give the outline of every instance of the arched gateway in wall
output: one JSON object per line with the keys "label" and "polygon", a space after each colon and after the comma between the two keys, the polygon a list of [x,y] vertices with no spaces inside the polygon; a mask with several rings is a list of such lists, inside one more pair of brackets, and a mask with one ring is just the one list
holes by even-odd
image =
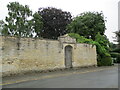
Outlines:
{"label": "arched gateway in wall", "polygon": [[75,49],[76,39],[72,38],[67,34],[63,36],[61,36],[60,35],[59,40],[64,50],[64,57],[65,67],[68,68],[72,68],[72,63],[73,59],[72,61],[73,57],[73,49]]}
{"label": "arched gateway in wall", "polygon": [[72,46],[68,45],[66,46],[65,47],[65,67],[68,68],[72,68],[72,48],[73,50]]}

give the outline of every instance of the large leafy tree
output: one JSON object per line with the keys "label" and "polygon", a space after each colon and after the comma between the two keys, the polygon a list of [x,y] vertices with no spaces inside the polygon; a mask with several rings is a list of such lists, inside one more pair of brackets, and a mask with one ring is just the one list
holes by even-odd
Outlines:
{"label": "large leafy tree", "polygon": [[4,34],[6,35],[7,34],[14,36],[18,36],[23,37],[23,36],[28,37],[32,35],[33,34],[29,32],[31,32],[31,26],[32,28],[31,24],[32,26],[31,22],[32,24],[31,20],[27,20],[32,16],[32,12],[27,5],[24,6],[20,4],[17,2],[11,2],[7,5],[8,11],[8,15],[5,20],[6,20],[5,29],[2,30],[4,30],[3,33]]}
{"label": "large leafy tree", "polygon": [[38,12],[35,12],[33,15],[32,23],[33,27],[33,30],[36,35],[34,36],[37,37],[41,37],[41,34],[40,36],[43,26],[42,17],[40,16]]}
{"label": "large leafy tree", "polygon": [[72,19],[70,18],[72,17],[70,13],[70,12],[63,11],[60,9],[55,8],[51,7],[46,7],[48,8],[40,8],[38,12],[40,12],[38,13],[42,16],[43,24],[43,29],[40,34],[42,36],[40,37],[52,39],[57,39],[58,36],[63,35],[67,33],[66,26],[70,23]]}
{"label": "large leafy tree", "polygon": [[118,63],[120,63],[120,30],[116,32],[115,31],[116,35],[118,44],[117,43],[117,48],[116,48],[112,50],[112,54],[111,55],[118,60],[115,61]]}
{"label": "large leafy tree", "polygon": [[94,40],[95,40],[95,36],[96,36],[98,32],[102,35],[104,35],[105,30],[106,28],[105,27],[105,23],[104,16],[102,12],[101,13],[95,12],[87,12],[83,13],[76,17],[74,19],[68,26],[67,29],[70,31],[68,32],[74,33],[78,33],[80,35],[90,39],[90,38]]}

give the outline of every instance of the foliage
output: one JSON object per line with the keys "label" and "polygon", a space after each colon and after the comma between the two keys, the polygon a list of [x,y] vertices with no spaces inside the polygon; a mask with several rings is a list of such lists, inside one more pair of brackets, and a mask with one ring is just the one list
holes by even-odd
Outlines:
{"label": "foliage", "polygon": [[98,60],[98,64],[99,66],[104,65],[104,66],[107,65],[112,65],[112,61],[111,56],[109,50],[110,52],[110,46],[109,48],[110,43],[106,36],[104,35],[100,35],[100,33],[98,33],[95,37],[95,41],[99,43],[100,45],[100,47],[98,47],[98,50],[103,50],[101,51],[103,52],[99,51],[98,53],[99,55]]}
{"label": "foliage", "polygon": [[[118,43],[117,48],[115,51],[118,53],[120,53],[120,30],[116,32],[117,40]],[[118,60],[119,58],[119,63],[120,61],[120,54]]]}
{"label": "foliage", "polygon": [[110,53],[112,58],[115,58],[116,59],[116,63],[120,63],[120,49],[117,53],[117,51],[113,51]]}
{"label": "foliage", "polygon": [[120,63],[120,53],[117,58],[117,63]]}
{"label": "foliage", "polygon": [[112,52],[111,51],[111,56],[114,58],[118,57],[120,54],[120,53]]}
{"label": "foliage", "polygon": [[40,13],[35,12],[33,16],[33,20],[32,18],[33,24],[33,29],[35,34],[36,32],[36,37],[40,37],[40,34],[42,30],[43,26],[42,17],[38,14]]}
{"label": "foliage", "polygon": [[120,47],[119,49],[117,44],[110,43],[112,44],[110,44],[111,52],[110,53],[112,58],[114,58],[114,62],[116,63],[120,63]]}
{"label": "foliage", "polygon": [[82,43],[90,43],[94,40],[91,39],[88,39],[84,37],[79,35],[80,34],[73,33],[69,33],[69,36],[75,38],[76,38],[77,42]]}
{"label": "foliage", "polygon": [[[108,65],[112,65],[112,61],[111,56],[109,52],[109,50],[107,44],[109,43],[106,38],[106,37],[101,35],[98,33],[95,38],[97,39],[94,41],[92,39],[88,39],[84,37],[79,35],[80,34],[70,33],[69,32],[69,36],[75,38],[76,38],[77,42],[80,43],[85,43],[89,44],[96,45],[97,55],[98,66],[104,65],[102,66]],[[103,59],[106,58],[106,60]]]}
{"label": "foliage", "polygon": [[102,11],[101,13],[95,12],[85,12],[87,13],[83,13],[76,17],[74,19],[67,27],[67,29],[68,29],[70,33],[78,33],[80,35],[85,37],[86,38],[90,39],[90,38],[94,40],[95,40],[95,36],[96,36],[98,32],[102,35],[104,35],[105,29],[106,29],[105,26],[105,22],[104,17]]}
{"label": "foliage", "polygon": [[110,56],[110,54],[108,55],[107,52],[108,54],[110,49],[109,48],[109,43],[110,45],[109,41],[105,35],[100,35],[100,33],[98,33],[95,37],[95,41],[99,43],[101,46],[103,50],[104,48],[104,51],[106,54],[107,55]]}
{"label": "foliage", "polygon": [[48,8],[40,8],[38,12],[40,12],[38,13],[42,16],[43,22],[43,30],[42,30],[40,35],[42,36],[40,37],[51,39],[57,39],[58,36],[63,35],[67,33],[66,26],[68,24],[71,22],[71,17],[72,17],[70,13],[70,12],[63,11],[60,9],[55,8],[51,7],[46,7]]}
{"label": "foliage", "polygon": [[5,24],[3,20],[0,20],[0,36],[2,34],[2,30],[3,30]]}
{"label": "foliage", "polygon": [[106,57],[101,58],[100,62],[99,60],[98,62],[98,66],[111,66],[112,64],[112,59],[109,55],[109,57],[104,56]]}
{"label": "foliage", "polygon": [[43,25],[42,18],[37,12],[32,15],[32,12],[27,5],[24,6],[20,4],[17,2],[11,2],[7,5],[8,11],[8,17],[5,18],[6,22],[2,28],[2,35],[8,35],[22,37],[34,37],[34,36],[38,37],[38,33],[39,35],[41,30],[42,32],[42,29]]}
{"label": "foliage", "polygon": [[111,52],[111,56],[114,58],[116,58],[116,63],[120,63],[120,30],[116,32],[114,33],[116,33],[117,41],[118,42],[117,47],[112,50]]}
{"label": "foliage", "polygon": [[110,51],[111,51],[115,52],[113,51],[117,49],[117,44],[115,44],[111,42],[110,41],[109,47],[110,45]]}
{"label": "foliage", "polygon": [[[118,44],[120,45],[120,30],[114,33],[116,33],[116,35]],[[120,46],[119,47],[120,49]]]}
{"label": "foliage", "polygon": [[31,28],[31,24],[30,23],[32,22],[27,19],[31,16],[32,16],[32,12],[27,5],[24,6],[20,4],[17,2],[11,2],[7,5],[8,11],[8,17],[5,18],[7,19],[5,19],[7,23],[5,24],[5,28],[3,29],[3,33],[1,34],[5,35],[20,36],[20,37],[25,36],[29,36],[30,33],[28,33],[32,31],[30,30]]}

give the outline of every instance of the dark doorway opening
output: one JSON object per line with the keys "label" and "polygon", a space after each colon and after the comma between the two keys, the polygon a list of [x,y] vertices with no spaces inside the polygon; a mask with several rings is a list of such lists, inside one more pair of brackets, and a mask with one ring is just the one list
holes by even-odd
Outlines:
{"label": "dark doorway opening", "polygon": [[68,68],[72,68],[72,48],[73,50],[72,46],[69,45],[65,47],[65,67]]}

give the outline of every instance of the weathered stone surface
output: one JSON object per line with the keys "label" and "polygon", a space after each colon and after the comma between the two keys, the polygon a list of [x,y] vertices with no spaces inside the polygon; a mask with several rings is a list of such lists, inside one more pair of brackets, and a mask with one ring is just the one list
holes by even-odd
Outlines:
{"label": "weathered stone surface", "polygon": [[[15,74],[30,71],[37,71],[51,69],[61,68],[65,68],[65,47],[68,45],[72,46],[72,63],[73,67],[86,66],[88,66],[97,65],[96,56],[96,47],[91,45],[85,44],[76,43],[75,39],[70,39],[70,37],[64,38],[65,41],[56,40],[46,40],[42,39],[24,38],[20,38],[20,39],[13,37],[6,37],[0,36],[0,41],[1,39],[0,46],[0,56],[2,63],[2,68],[3,76],[9,75],[15,73]],[[66,40],[69,38],[69,41]],[[73,41],[70,41],[71,40]]]}

